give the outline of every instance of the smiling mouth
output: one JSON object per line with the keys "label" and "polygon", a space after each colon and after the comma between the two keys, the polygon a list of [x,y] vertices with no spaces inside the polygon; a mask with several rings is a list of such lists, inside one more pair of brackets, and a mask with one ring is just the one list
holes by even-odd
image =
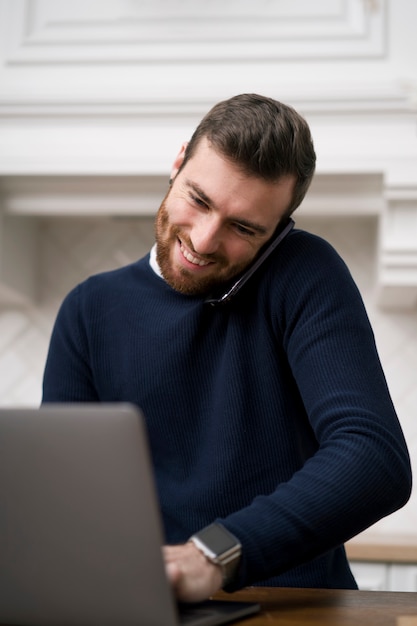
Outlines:
{"label": "smiling mouth", "polygon": [[186,260],[192,264],[200,267],[204,267],[210,264],[211,262],[194,256],[191,252],[186,249],[181,241],[180,242],[180,250],[183,256]]}

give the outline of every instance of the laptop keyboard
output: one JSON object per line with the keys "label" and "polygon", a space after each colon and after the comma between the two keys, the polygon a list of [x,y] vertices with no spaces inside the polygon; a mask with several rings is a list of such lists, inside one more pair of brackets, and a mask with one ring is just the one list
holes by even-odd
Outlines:
{"label": "laptop keyboard", "polygon": [[183,626],[203,626],[208,620],[213,618],[218,612],[209,607],[205,607],[204,605],[192,606],[194,605],[180,605],[179,610],[179,623]]}

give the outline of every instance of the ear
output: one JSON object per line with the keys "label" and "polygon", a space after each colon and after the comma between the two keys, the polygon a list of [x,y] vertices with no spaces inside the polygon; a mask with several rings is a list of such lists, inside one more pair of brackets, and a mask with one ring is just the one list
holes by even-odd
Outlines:
{"label": "ear", "polygon": [[181,147],[181,148],[174,161],[172,166],[170,179],[174,179],[178,172],[183,162],[186,148],[188,144],[188,142],[184,142]]}

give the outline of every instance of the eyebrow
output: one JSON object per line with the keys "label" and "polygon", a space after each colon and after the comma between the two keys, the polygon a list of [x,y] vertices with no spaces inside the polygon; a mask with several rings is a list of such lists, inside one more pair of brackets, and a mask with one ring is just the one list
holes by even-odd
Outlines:
{"label": "eyebrow", "polygon": [[[253,230],[260,235],[265,235],[268,233],[268,229],[261,225],[248,219],[237,217],[236,218],[232,218],[232,220],[241,225]],[[201,189],[199,185],[195,183],[188,179],[185,180],[186,185],[194,191],[208,206],[215,207],[215,204],[209,196]]]}

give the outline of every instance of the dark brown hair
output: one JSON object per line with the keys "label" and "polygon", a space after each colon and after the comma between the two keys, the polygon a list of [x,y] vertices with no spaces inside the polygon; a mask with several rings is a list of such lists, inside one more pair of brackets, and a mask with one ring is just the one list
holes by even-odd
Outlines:
{"label": "dark brown hair", "polygon": [[296,181],[292,200],[287,212],[288,217],[299,205],[305,196],[314,174],[316,157],[308,123],[292,108],[275,100],[255,94],[241,94],[216,104],[204,117],[194,132],[186,149],[182,166],[192,157],[201,138],[206,137],[217,152],[239,166],[246,174],[259,177],[272,182],[288,175],[295,176]]}

